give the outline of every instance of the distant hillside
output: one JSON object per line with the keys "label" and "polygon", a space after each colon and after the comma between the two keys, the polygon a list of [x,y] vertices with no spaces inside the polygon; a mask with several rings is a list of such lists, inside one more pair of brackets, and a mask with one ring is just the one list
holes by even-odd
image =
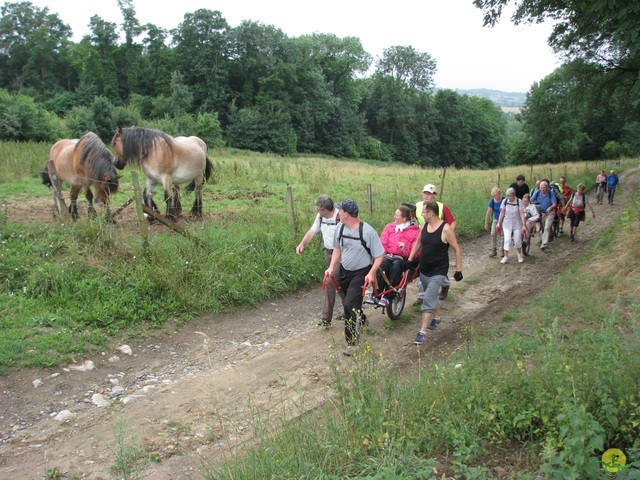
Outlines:
{"label": "distant hillside", "polygon": [[504,107],[520,107],[524,106],[526,95],[526,93],[518,92],[505,92],[497,90],[483,89],[478,89],[464,90],[456,89],[455,91],[460,94],[479,97],[486,98],[494,102],[497,106]]}

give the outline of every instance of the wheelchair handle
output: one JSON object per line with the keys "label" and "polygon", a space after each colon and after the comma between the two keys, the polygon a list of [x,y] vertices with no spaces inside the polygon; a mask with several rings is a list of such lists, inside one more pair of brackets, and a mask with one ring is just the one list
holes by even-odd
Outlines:
{"label": "wheelchair handle", "polygon": [[337,291],[341,290],[340,286],[336,283],[335,278],[332,276],[327,275],[325,271],[325,273],[321,286],[321,287],[323,291],[327,289],[326,288],[327,277],[329,277],[334,286],[335,290]]}

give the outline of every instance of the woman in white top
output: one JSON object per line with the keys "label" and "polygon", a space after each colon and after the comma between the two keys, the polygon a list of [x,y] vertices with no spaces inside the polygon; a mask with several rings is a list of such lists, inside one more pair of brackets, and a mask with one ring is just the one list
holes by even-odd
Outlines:
{"label": "woman in white top", "polygon": [[498,221],[497,228],[502,228],[504,242],[503,246],[504,250],[504,256],[500,263],[505,264],[508,262],[508,255],[512,237],[518,253],[518,262],[521,263],[525,260],[522,251],[522,234],[526,228],[525,224],[524,207],[522,201],[515,196],[515,190],[509,187],[506,192],[506,196],[501,205],[500,217]]}

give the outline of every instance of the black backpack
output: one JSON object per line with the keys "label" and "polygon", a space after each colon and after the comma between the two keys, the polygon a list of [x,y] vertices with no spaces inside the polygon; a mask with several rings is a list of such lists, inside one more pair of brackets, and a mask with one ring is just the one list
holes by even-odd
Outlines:
{"label": "black backpack", "polygon": [[364,223],[360,220],[359,231],[359,237],[355,237],[347,235],[343,235],[343,232],[345,225],[341,223],[341,228],[340,226],[338,241],[341,246],[343,245],[342,238],[347,238],[355,240],[360,240],[363,247],[368,253],[371,257],[371,250],[367,245],[363,238],[363,227]]}

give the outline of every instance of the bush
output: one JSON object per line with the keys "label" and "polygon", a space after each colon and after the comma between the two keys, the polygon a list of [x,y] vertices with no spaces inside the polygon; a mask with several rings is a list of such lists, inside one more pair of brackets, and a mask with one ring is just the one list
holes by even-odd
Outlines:
{"label": "bush", "polygon": [[95,127],[94,133],[95,133],[106,143],[111,140],[115,130],[114,125],[114,106],[107,98],[100,96],[95,98],[91,106],[91,110]]}
{"label": "bush", "polygon": [[93,118],[93,112],[87,107],[74,107],[67,115],[65,118],[65,122],[71,138],[78,138],[88,131],[95,132],[96,128]]}
{"label": "bush", "polygon": [[55,116],[47,111],[30,97],[23,95],[12,95],[3,89],[0,93],[0,140],[15,141],[52,141],[59,135],[62,130],[60,123]]}
{"label": "bush", "polygon": [[127,127],[140,125],[142,121],[142,117],[138,108],[134,105],[130,104],[124,107],[116,107],[113,113],[113,123],[112,134],[116,126]]}
{"label": "bush", "polygon": [[605,158],[610,159],[617,159],[632,154],[630,146],[626,144],[621,144],[616,141],[608,141],[602,149],[602,153]]}
{"label": "bush", "polygon": [[196,116],[196,135],[200,137],[206,143],[209,148],[224,147],[224,141],[222,137],[222,131],[217,113],[203,113]]}

